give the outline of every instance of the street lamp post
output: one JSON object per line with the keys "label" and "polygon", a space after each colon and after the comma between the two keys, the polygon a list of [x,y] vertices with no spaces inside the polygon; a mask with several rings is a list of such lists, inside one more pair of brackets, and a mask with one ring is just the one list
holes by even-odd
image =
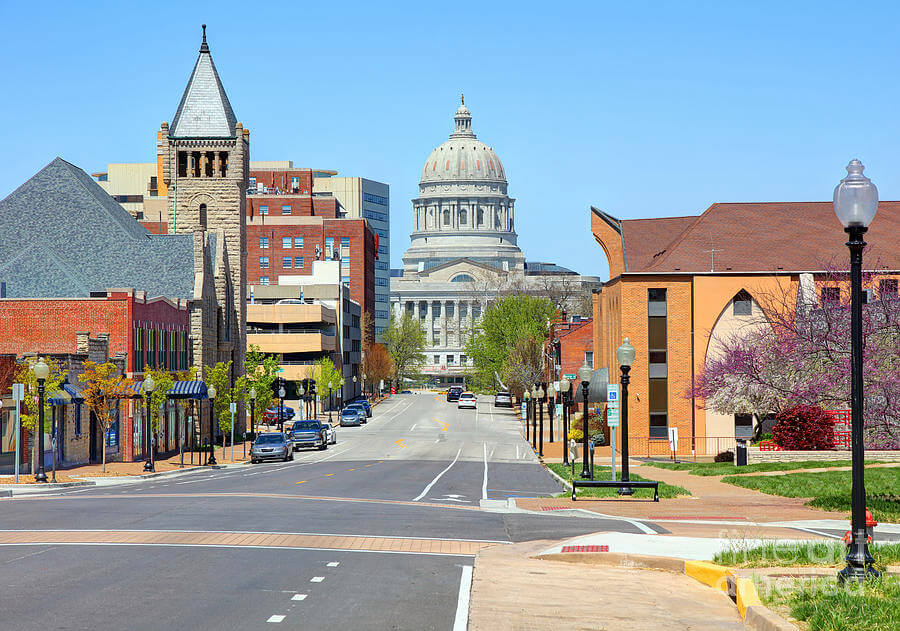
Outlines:
{"label": "street lamp post", "polygon": [[589,383],[593,372],[592,368],[587,363],[587,359],[578,370],[578,378],[580,379],[583,393],[583,466],[581,474],[582,479],[590,478],[591,473],[588,463],[588,419],[589,415],[588,408]]}
{"label": "street lamp post", "polygon": [[38,435],[38,470],[34,477],[36,482],[47,483],[47,478],[44,468],[44,394],[45,382],[49,375],[50,370],[48,366],[41,357],[32,369],[37,380],[38,396],[38,418],[39,422]]}
{"label": "street lamp post", "polygon": [[[617,361],[620,367],[621,373],[620,381],[622,388],[621,404],[622,420],[622,464],[621,479],[624,483],[629,481],[629,445],[628,422],[628,387],[630,380],[629,373],[635,358],[635,349],[630,343],[629,338],[626,337],[616,352]],[[633,488],[624,486],[618,489],[618,495],[633,495]]]}
{"label": "street lamp post", "polygon": [[525,416],[524,421],[526,432],[526,442],[530,441],[530,400],[531,396],[529,390],[526,388],[524,391],[522,398],[525,403]]}
{"label": "street lamp post", "polygon": [[540,383],[537,390],[537,404],[539,408],[539,424],[538,455],[543,456],[542,450],[543,446],[543,419],[544,413],[545,391]]}
{"label": "street lamp post", "polygon": [[210,442],[210,454],[207,460],[207,465],[216,465],[217,463],[214,452],[215,447],[214,438],[214,423],[215,419],[214,406],[214,400],[217,393],[215,386],[208,386],[207,394],[210,404],[209,434]]}
{"label": "street lamp post", "polygon": [[256,400],[257,392],[255,387],[251,387],[249,394],[250,396],[251,420],[251,440],[255,440],[256,436],[255,404]]}
{"label": "street lamp post", "polygon": [[143,469],[146,473],[155,471],[153,459],[151,436],[151,424],[150,420],[151,408],[151,397],[152,393],[155,389],[156,385],[151,375],[148,374],[143,383],[143,388],[145,395],[146,408],[145,421],[145,461]]}
{"label": "street lamp post", "polygon": [[864,443],[863,350],[862,327],[862,259],[865,245],[864,235],[877,210],[878,198],[877,187],[863,174],[864,166],[855,158],[846,167],[848,174],[835,189],[833,200],[834,211],[850,237],[846,244],[850,251],[851,293],[851,421],[852,459],[851,522],[852,542],[846,558],[847,566],[837,574],[840,582],[851,581],[861,582],[868,577],[878,577],[879,573],[873,567],[874,560],[868,549],[865,509],[866,500],[864,476]]}
{"label": "street lamp post", "polygon": [[353,374],[352,380],[353,384],[352,389],[352,396],[354,397],[356,396],[356,392],[357,376]]}
{"label": "street lamp post", "polygon": [[367,376],[365,372],[363,372],[361,378],[362,376],[362,390],[363,394],[367,399],[368,397],[366,390],[366,384]]}
{"label": "street lamp post", "polygon": [[550,383],[547,388],[548,406],[549,436],[549,442],[554,443],[553,431],[556,397],[556,391],[552,383]]}
{"label": "street lamp post", "polygon": [[562,404],[562,429],[561,440],[563,443],[563,464],[568,466],[569,462],[568,457],[568,414],[567,410],[568,406],[567,396],[570,388],[570,382],[566,379],[562,379],[559,384],[559,389],[561,394]]}
{"label": "street lamp post", "polygon": [[532,387],[531,394],[532,407],[531,416],[532,446],[535,451],[537,450],[537,406],[538,402],[537,391],[537,383]]}
{"label": "street lamp post", "polygon": [[284,430],[284,398],[286,394],[285,388],[283,386],[279,386],[278,394],[279,398],[279,421],[280,431],[283,432]]}

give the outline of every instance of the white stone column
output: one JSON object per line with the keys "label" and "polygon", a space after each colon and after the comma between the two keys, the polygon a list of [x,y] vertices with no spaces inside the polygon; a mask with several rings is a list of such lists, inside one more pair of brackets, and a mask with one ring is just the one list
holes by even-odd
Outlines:
{"label": "white stone column", "polygon": [[433,332],[433,313],[432,300],[428,299],[426,306],[426,341],[429,347],[434,345]]}

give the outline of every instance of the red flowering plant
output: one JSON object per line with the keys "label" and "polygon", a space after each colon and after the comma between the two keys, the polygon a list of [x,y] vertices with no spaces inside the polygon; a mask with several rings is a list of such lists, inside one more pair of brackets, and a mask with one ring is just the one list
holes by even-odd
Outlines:
{"label": "red flowering plant", "polygon": [[781,449],[790,450],[828,450],[834,447],[834,427],[831,418],[819,406],[805,405],[795,405],[783,410],[776,415],[776,423],[772,430],[774,441]]}

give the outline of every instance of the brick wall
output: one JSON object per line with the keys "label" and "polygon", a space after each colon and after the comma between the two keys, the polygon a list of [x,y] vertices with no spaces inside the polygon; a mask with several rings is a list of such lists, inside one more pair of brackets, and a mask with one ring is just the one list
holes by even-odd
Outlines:
{"label": "brick wall", "polygon": [[[329,218],[337,218],[338,203],[336,198],[330,197],[312,197],[308,195],[251,195],[247,197],[247,217],[265,217],[265,221],[273,220],[277,221],[284,217],[304,217],[317,216]],[[260,206],[267,206],[267,211],[265,215],[261,214]],[[290,213],[285,213],[284,206],[290,206]]]}
{"label": "brick wall", "polygon": [[[593,340],[593,320],[588,320],[577,324],[559,325],[556,329],[559,341],[561,374],[577,374],[578,369],[582,366],[585,356],[585,352],[592,352],[594,347]],[[596,357],[595,357],[594,365],[599,368]],[[569,329],[565,330],[567,325]]]}
{"label": "brick wall", "polygon": [[256,178],[257,188],[259,189],[264,186],[270,189],[277,189],[284,192],[292,192],[291,181],[292,177],[299,177],[299,184],[297,189],[297,193],[309,195],[312,192],[313,180],[312,170],[307,168],[292,168],[290,169],[276,169],[250,170],[250,178]]}

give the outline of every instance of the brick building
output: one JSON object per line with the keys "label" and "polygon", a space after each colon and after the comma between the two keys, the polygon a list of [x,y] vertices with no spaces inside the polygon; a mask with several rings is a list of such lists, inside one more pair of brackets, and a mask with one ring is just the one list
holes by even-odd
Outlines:
{"label": "brick building", "polygon": [[[797,296],[803,282],[814,283],[831,269],[844,267],[849,260],[844,233],[829,202],[713,204],[700,216],[623,220],[591,207],[591,231],[609,261],[610,278],[594,296],[593,341],[596,368],[608,368],[611,383],[620,380],[614,352],[627,336],[637,352],[630,376],[629,430],[632,455],[666,453],[668,428],[678,428],[680,453],[714,454],[734,445],[734,437],[745,432],[743,415],[723,415],[707,409],[690,394],[691,386],[718,340],[761,316],[760,307],[755,297],[778,290]],[[880,263],[882,272],[900,271],[900,251],[896,246],[900,225],[900,202],[882,202],[867,235],[866,264]],[[896,283],[871,289],[876,300],[882,291],[896,291]]]}
{"label": "brick building", "polygon": [[586,360],[589,366],[594,367],[593,346],[593,325],[591,319],[579,319],[581,320],[555,324],[553,328],[553,339],[555,343],[555,348],[551,354],[555,365],[558,369],[551,368],[551,373],[547,381],[554,381],[566,378],[574,380],[578,370]]}

